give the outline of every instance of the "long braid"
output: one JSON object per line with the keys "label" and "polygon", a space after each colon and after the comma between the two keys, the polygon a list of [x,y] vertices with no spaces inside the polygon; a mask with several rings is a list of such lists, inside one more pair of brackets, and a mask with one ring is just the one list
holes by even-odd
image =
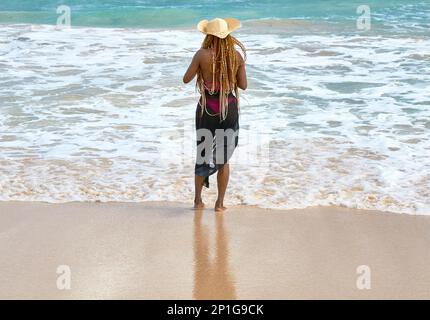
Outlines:
{"label": "long braid", "polygon": [[[220,116],[220,121],[225,120],[228,110],[228,99],[229,93],[233,91],[238,101],[238,109],[239,107],[239,92],[236,81],[236,75],[238,64],[235,47],[237,45],[241,50],[246,61],[246,50],[242,43],[232,36],[230,35],[223,39],[208,34],[203,41],[202,48],[213,48],[215,52],[212,63],[212,92],[215,91],[215,76],[218,70],[219,74],[219,92]],[[204,80],[201,71],[199,69],[196,86],[202,97],[201,102],[201,116],[206,108],[206,100]]]}

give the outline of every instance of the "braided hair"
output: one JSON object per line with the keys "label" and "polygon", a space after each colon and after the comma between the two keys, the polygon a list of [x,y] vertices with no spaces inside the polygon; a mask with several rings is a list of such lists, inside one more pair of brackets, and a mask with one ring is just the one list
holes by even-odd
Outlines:
{"label": "braided hair", "polygon": [[[233,91],[239,103],[239,92],[236,80],[236,74],[239,67],[239,63],[235,48],[236,44],[241,50],[246,61],[246,50],[243,44],[233,36],[229,35],[224,39],[211,35],[206,35],[202,45],[202,49],[207,49],[212,48],[215,53],[212,59],[212,88],[208,88],[211,92],[215,92],[215,83],[217,82],[219,86],[220,120],[222,121],[227,117],[228,99],[228,94]],[[202,104],[201,113],[202,115],[206,107],[205,85],[201,71],[199,68],[197,79],[196,86],[202,97]],[[215,79],[218,74],[218,81]]]}

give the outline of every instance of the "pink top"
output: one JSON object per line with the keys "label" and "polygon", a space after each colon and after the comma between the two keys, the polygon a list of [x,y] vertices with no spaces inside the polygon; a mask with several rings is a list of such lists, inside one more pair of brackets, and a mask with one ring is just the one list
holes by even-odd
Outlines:
{"label": "pink top", "polygon": [[[214,95],[206,94],[206,105],[212,112],[216,114],[220,112],[220,104],[219,99],[220,97],[217,91]],[[236,97],[232,94],[230,93],[228,97],[228,103],[229,105],[232,103],[237,103],[237,101]]]}
{"label": "pink top", "polygon": [[[207,90],[212,90],[212,87],[213,83],[209,81],[204,81],[204,86],[205,86]],[[214,87],[215,92],[218,92],[220,89],[220,87],[218,83],[215,83],[215,89]]]}

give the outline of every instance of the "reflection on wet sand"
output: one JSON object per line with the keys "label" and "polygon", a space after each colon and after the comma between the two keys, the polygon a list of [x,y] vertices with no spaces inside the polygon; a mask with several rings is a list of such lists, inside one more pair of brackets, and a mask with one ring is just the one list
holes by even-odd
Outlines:
{"label": "reflection on wet sand", "polygon": [[194,253],[195,265],[194,284],[193,299],[236,299],[236,292],[233,277],[229,269],[229,252],[227,236],[224,225],[224,214],[215,214],[215,224],[216,228],[215,243],[215,255],[214,259],[210,259],[209,236],[209,231],[207,227],[202,224],[203,211],[199,210],[195,212],[194,221]]}

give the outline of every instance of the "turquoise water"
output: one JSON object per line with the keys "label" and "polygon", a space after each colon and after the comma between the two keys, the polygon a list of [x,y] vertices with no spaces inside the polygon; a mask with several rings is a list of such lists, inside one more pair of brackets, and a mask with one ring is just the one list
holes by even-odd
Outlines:
{"label": "turquoise water", "polygon": [[[345,1],[333,0],[315,0],[307,1],[285,0],[265,0],[261,1],[229,0],[214,1],[204,0],[196,1],[150,0],[93,0],[89,1],[79,0],[60,1],[56,0],[27,0],[7,1],[1,0],[0,5],[0,23],[16,23],[55,24],[57,18],[56,9],[59,5],[66,4],[71,8],[72,16],[72,25],[79,26],[112,27],[137,27],[141,28],[162,27],[185,27],[190,26],[200,19],[221,16],[233,16],[243,20],[268,19],[303,19],[336,23],[349,22],[357,18],[356,8],[364,2],[360,0]],[[369,0],[364,3],[369,6],[371,10],[374,24],[386,27],[392,31],[427,32],[430,25],[430,1],[413,1],[397,0],[385,1]]]}

